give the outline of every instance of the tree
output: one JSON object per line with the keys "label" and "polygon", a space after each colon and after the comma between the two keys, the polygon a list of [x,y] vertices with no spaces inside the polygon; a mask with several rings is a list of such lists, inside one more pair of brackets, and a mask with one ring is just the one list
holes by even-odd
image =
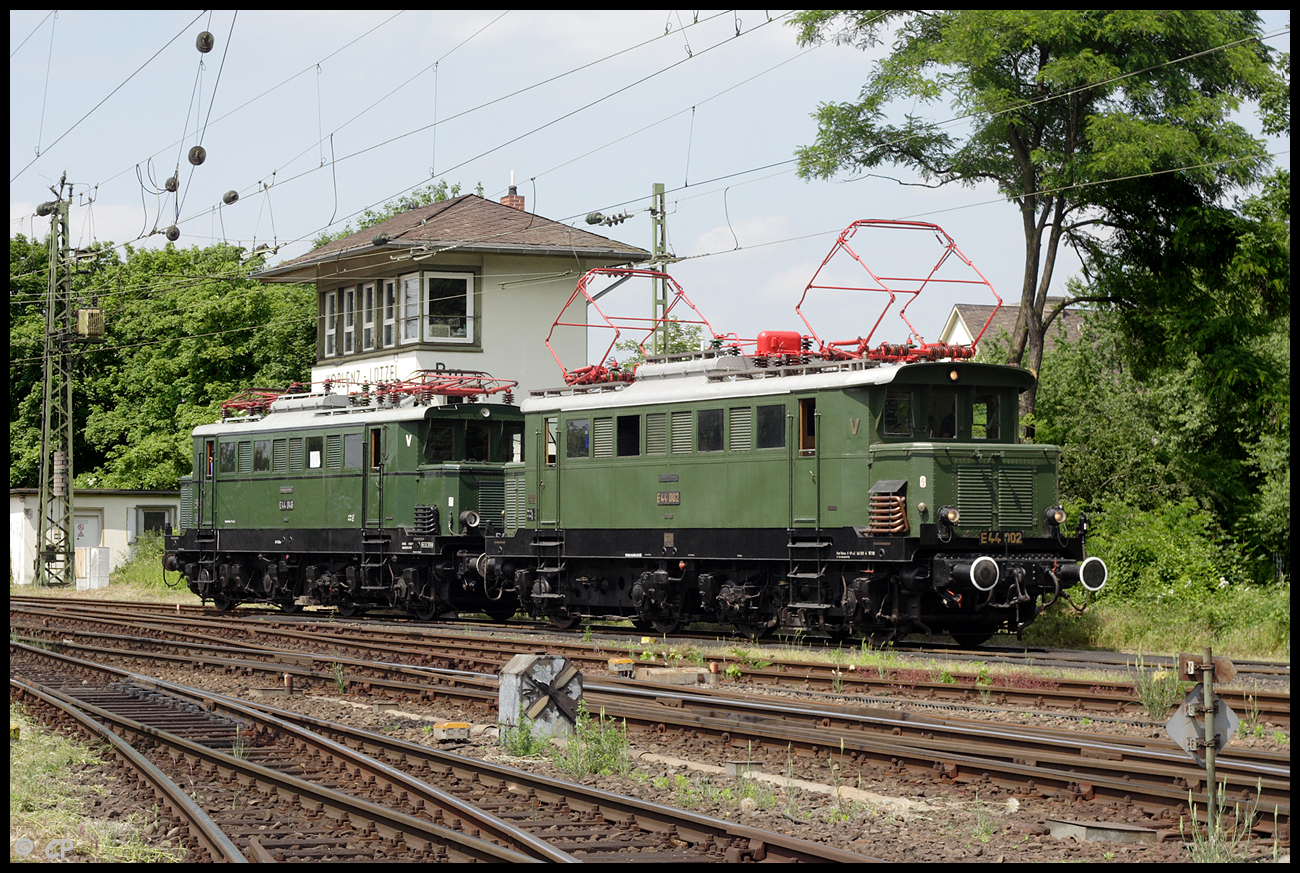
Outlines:
{"label": "tree", "polygon": [[[74,368],[74,456],[78,487],[170,488],[191,468],[193,426],[218,420],[221,401],[252,385],[279,388],[308,379],[315,349],[315,292],[310,286],[268,285],[247,278],[261,260],[243,261],[243,249],[227,245],[179,249],[169,243],[163,250],[125,248],[124,257],[106,245],[92,268],[74,277],[74,292],[97,303],[105,313],[106,341],[87,349]],[[39,465],[41,397],[41,345],[44,333],[43,296],[28,289],[37,243],[11,239],[11,487],[35,487]]]}
{"label": "tree", "polygon": [[[1020,211],[1025,255],[1019,314],[1007,362],[1040,371],[1044,331],[1065,305],[1045,311],[1060,244],[1067,241],[1093,263],[1115,232],[1156,240],[1174,231],[1188,211],[1215,206],[1228,191],[1257,182],[1270,163],[1261,142],[1229,118],[1244,98],[1284,106],[1278,95],[1282,78],[1258,37],[1260,19],[1249,10],[989,11],[806,11],[793,20],[803,45],[829,40],[866,49],[893,35],[894,47],[865,83],[858,103],[826,103],[819,106],[817,142],[797,151],[803,178],[828,178],[843,170],[867,170],[889,163],[913,168],[928,185],[995,183]],[[947,95],[972,132],[961,139],[905,108],[901,125],[888,120],[896,102],[932,104]],[[1034,411],[1035,391],[1022,395],[1022,413]]]}

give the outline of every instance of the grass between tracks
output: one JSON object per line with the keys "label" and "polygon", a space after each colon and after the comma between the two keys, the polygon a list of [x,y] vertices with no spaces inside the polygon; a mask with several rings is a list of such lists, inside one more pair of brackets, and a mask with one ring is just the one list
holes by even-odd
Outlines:
{"label": "grass between tracks", "polygon": [[[79,785],[72,772],[83,767],[96,767],[103,763],[95,749],[48,731],[28,716],[22,706],[11,703],[10,780],[10,861],[73,860],[107,862],[150,862],[183,860],[187,854],[184,848],[148,845],[145,838],[159,829],[159,807],[137,810],[105,821],[88,817],[86,798],[109,795],[109,785],[95,783]],[[20,739],[12,739],[15,727]]]}

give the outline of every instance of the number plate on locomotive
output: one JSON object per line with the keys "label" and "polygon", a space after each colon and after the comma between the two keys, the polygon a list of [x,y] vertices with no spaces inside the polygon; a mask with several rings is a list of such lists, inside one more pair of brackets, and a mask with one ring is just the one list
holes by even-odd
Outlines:
{"label": "number plate on locomotive", "polygon": [[1023,532],[1015,531],[981,531],[979,535],[979,540],[981,545],[1015,545],[1023,543]]}

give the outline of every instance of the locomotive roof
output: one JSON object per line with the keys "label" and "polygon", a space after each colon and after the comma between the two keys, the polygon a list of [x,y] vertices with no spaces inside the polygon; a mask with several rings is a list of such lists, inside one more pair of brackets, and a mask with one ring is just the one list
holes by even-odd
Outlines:
{"label": "locomotive roof", "polygon": [[[192,435],[200,436],[292,431],[421,420],[442,417],[481,417],[481,410],[515,412],[515,407],[503,404],[478,403],[474,404],[463,403],[431,405],[412,404],[400,406],[350,405],[346,395],[305,396],[291,395],[276,402],[269,413],[261,416],[235,417],[196,427]],[[304,402],[296,408],[291,401],[300,398]]]}
{"label": "locomotive roof", "polygon": [[881,363],[862,360],[832,362],[816,361],[802,365],[761,367],[751,357],[706,353],[679,360],[661,359],[642,365],[634,382],[579,385],[533,392],[520,406],[527,413],[668,404],[687,404],[723,399],[759,397],[897,383],[918,384],[949,384],[948,372],[955,370],[962,374],[958,384],[1014,386],[1020,393],[1034,385],[1035,377],[1028,370],[1007,366],[968,362]]}

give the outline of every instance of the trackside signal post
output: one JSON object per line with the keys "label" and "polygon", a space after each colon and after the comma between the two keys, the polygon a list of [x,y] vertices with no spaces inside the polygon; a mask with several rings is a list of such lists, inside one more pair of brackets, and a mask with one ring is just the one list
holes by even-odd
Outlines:
{"label": "trackside signal post", "polygon": [[[1216,753],[1227,745],[1239,724],[1238,716],[1212,691],[1216,675],[1220,681],[1230,682],[1237,672],[1235,666],[1227,658],[1214,658],[1210,647],[1206,647],[1200,660],[1193,655],[1179,654],[1177,661],[1178,674],[1192,679],[1199,673],[1202,679],[1188,694],[1166,725],[1167,733],[1206,770],[1207,808],[1207,831],[1211,840],[1215,839],[1218,822],[1218,803],[1215,768]],[[1196,718],[1203,718],[1203,726]]]}

